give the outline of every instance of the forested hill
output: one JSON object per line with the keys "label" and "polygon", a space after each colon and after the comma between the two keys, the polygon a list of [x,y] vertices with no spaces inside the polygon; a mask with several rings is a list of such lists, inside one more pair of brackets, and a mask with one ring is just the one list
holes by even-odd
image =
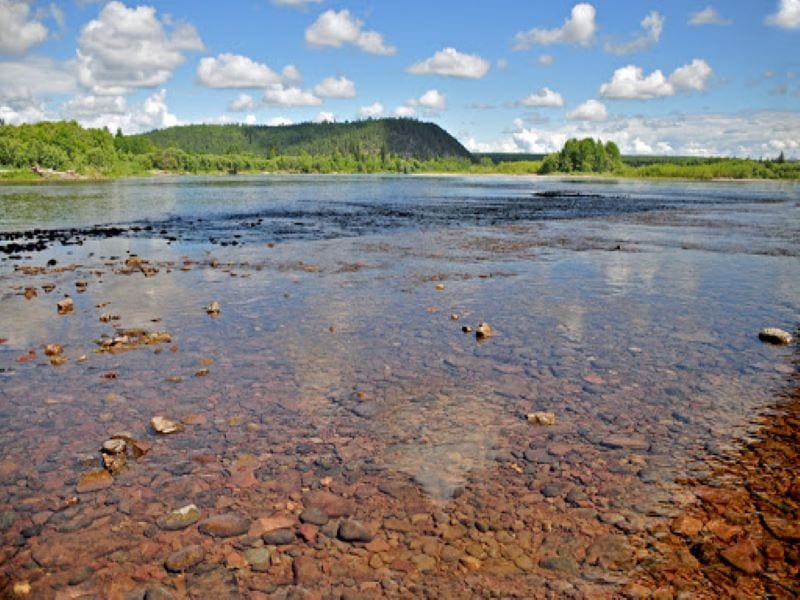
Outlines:
{"label": "forested hill", "polygon": [[266,157],[283,156],[296,156],[306,153],[312,155],[333,155],[337,153],[358,156],[396,156],[423,159],[442,157],[456,157],[471,158],[469,151],[438,125],[407,119],[381,119],[343,123],[307,123],[279,126],[237,125],[194,125],[178,126],[134,136],[144,138],[160,148],[178,148],[184,151],[201,154],[228,154],[251,153]]}

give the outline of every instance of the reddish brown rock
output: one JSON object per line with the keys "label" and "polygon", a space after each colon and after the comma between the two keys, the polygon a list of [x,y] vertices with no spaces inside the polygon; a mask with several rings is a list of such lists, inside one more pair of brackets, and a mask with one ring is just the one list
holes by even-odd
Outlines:
{"label": "reddish brown rock", "polygon": [[199,564],[205,559],[205,551],[200,545],[190,545],[179,550],[168,557],[165,562],[165,566],[168,571],[176,573],[186,571]]}
{"label": "reddish brown rock", "polygon": [[355,502],[350,499],[343,498],[325,490],[314,490],[307,493],[303,496],[303,504],[307,507],[313,507],[321,510],[331,518],[338,518],[352,515],[355,511]]}
{"label": "reddish brown rock", "polygon": [[230,513],[228,514],[216,515],[204,520],[200,522],[199,527],[201,532],[214,537],[222,538],[238,536],[247,533],[250,526],[250,520],[236,514]]}
{"label": "reddish brown rock", "polygon": [[682,515],[673,521],[671,528],[673,533],[689,537],[694,537],[702,530],[703,524],[701,520],[688,515]]}
{"label": "reddish brown rock", "polygon": [[92,492],[108,488],[113,484],[113,478],[111,474],[103,468],[85,473],[80,477],[75,490],[79,493],[85,493]]}
{"label": "reddish brown rock", "polygon": [[752,540],[744,540],[721,551],[720,556],[724,562],[749,575],[756,575],[763,570],[760,549]]}
{"label": "reddish brown rock", "polygon": [[321,579],[322,574],[317,565],[317,561],[311,557],[305,556],[300,556],[295,558],[292,565],[292,569],[294,577],[294,582],[298,585],[305,585],[317,583]]}

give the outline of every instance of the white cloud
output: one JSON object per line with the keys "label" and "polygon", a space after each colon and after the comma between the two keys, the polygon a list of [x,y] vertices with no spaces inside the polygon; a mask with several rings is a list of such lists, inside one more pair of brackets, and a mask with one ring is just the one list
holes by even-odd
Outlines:
{"label": "white cloud", "polygon": [[106,127],[113,131],[120,127],[126,134],[131,134],[178,125],[179,121],[175,115],[170,112],[166,102],[166,90],[162,89],[147,98],[142,104],[129,108],[124,97],[98,96],[88,95],[75,97],[68,101],[61,107],[60,118],[65,119],[75,119],[84,126],[97,128]]}
{"label": "white cloud", "polygon": [[396,107],[393,115],[402,118],[412,118],[416,117],[417,113],[415,108],[406,104]]}
{"label": "white cloud", "polygon": [[384,107],[380,102],[375,102],[373,105],[363,106],[359,109],[358,114],[361,118],[377,118],[383,115],[384,111]]}
{"label": "white cloud", "polygon": [[306,8],[312,4],[319,4],[323,2],[323,0],[272,0],[272,3],[279,6],[296,7]]}
{"label": "white cloud", "polygon": [[341,75],[339,78],[329,77],[323,80],[314,87],[314,93],[318,96],[322,97],[341,98],[353,98],[357,94],[354,82]]}
{"label": "white cloud", "polygon": [[256,100],[250,95],[242,93],[235,99],[231,102],[228,108],[228,111],[233,112],[242,112],[255,109],[257,105]]}
{"label": "white cloud", "polygon": [[645,31],[628,42],[619,44],[609,41],[605,43],[604,47],[606,51],[614,54],[625,54],[640,51],[658,42],[663,31],[665,18],[661,14],[656,11],[652,11],[641,21],[640,25]]}
{"label": "white cloud", "polygon": [[58,63],[48,58],[38,57],[28,57],[19,61],[0,62],[0,101],[13,104],[18,103],[29,103],[40,96],[68,94],[75,90],[77,84],[73,63]]}
{"label": "white cloud", "polygon": [[336,118],[335,114],[331,112],[321,111],[313,120],[313,122],[318,123],[336,123]]}
{"label": "white cloud", "polygon": [[101,11],[97,18],[86,24],[81,31],[77,53],[80,83],[96,94],[123,95],[137,88],[157,87],[167,81],[178,66],[185,61],[184,53],[188,51],[203,50],[203,44],[193,26],[185,23],[176,25],[168,36],[164,28],[167,20],[161,21],[156,17],[155,9],[149,6],[140,6],[130,9],[118,1],[108,3]]}
{"label": "white cloud", "polygon": [[417,75],[435,75],[474,79],[482,79],[490,69],[490,63],[478,55],[462,53],[451,47],[449,47],[435,53],[434,56],[410,66],[407,72]]}
{"label": "white cloud", "polygon": [[246,56],[235,54],[223,53],[215,57],[206,57],[201,60],[197,68],[196,77],[198,83],[211,88],[262,88],[277,83],[281,83],[283,78],[265,64],[256,62]]}
{"label": "white cloud", "polygon": [[600,102],[594,99],[590,99],[571,111],[567,112],[567,118],[571,120],[588,121],[602,121],[607,119],[608,115],[606,107]]}
{"label": "white cloud", "polygon": [[570,17],[566,19],[562,28],[550,29],[535,28],[525,32],[520,32],[515,37],[514,50],[524,50],[536,45],[568,44],[589,45],[593,39],[596,28],[595,18],[596,12],[594,6],[588,3],[579,3],[572,8]]}
{"label": "white cloud", "polygon": [[418,100],[419,104],[424,107],[429,109],[442,110],[447,109],[447,104],[446,95],[442,94],[437,89],[431,89],[424,93]]}
{"label": "white cloud", "polygon": [[559,93],[545,87],[535,93],[528,95],[520,100],[520,104],[527,107],[562,107],[565,103],[562,96]]}
{"label": "white cloud", "polygon": [[288,87],[282,84],[272,84],[266,90],[264,96],[264,102],[271,105],[275,105],[291,107],[310,106],[320,105],[323,101],[310,90],[303,90],[297,87]]}
{"label": "white cloud", "polygon": [[48,116],[42,103],[38,102],[32,102],[22,106],[11,107],[11,105],[0,103],[0,117],[5,123],[14,125],[22,123],[28,123],[46,120]]}
{"label": "white cloud", "polygon": [[298,82],[302,80],[300,73],[297,68],[293,65],[288,65],[283,68],[282,73],[283,78],[288,82]]}
{"label": "white cloud", "polygon": [[553,64],[555,59],[552,55],[547,54],[543,54],[537,58],[537,63],[544,66],[549,66]]}
{"label": "white cloud", "polygon": [[468,139],[464,146],[473,151],[504,151],[542,153],[560,150],[566,139],[589,137],[617,143],[623,154],[645,153],[649,146],[653,154],[674,155],[735,156],[757,158],[775,157],[782,149],[788,158],[800,158],[800,114],[795,111],[779,112],[763,112],[733,114],[706,113],[702,114],[681,114],[662,117],[639,117],[617,116],[603,122],[581,121],[555,125],[548,128],[526,129],[520,127],[510,136],[487,142]]}
{"label": "white cloud", "polygon": [[248,114],[245,118],[244,123],[248,125],[255,125],[257,121],[257,120],[256,116],[252,114]]}
{"label": "white cloud", "polygon": [[634,65],[629,65],[616,70],[610,82],[602,84],[600,88],[601,96],[611,99],[624,99],[645,100],[663,97],[673,96],[678,92],[704,91],[713,72],[710,66],[703,59],[694,59],[691,63],[677,68],[667,79],[659,69],[645,77],[642,68]]}
{"label": "white cloud", "polygon": [[766,24],[788,29],[796,29],[800,28],[800,0],[780,0],[778,12],[767,16],[765,20]]}
{"label": "white cloud", "polygon": [[322,13],[314,23],[305,30],[305,42],[312,47],[333,47],[338,48],[345,44],[351,44],[368,53],[382,55],[392,55],[396,54],[396,48],[386,44],[381,34],[375,31],[363,31],[363,22],[353,17],[347,9],[338,12],[331,10]]}
{"label": "white cloud", "polygon": [[267,120],[266,123],[269,126],[283,126],[292,125],[293,121],[286,117],[280,116],[276,116],[278,117],[273,117]]}
{"label": "white cloud", "polygon": [[10,0],[0,0],[0,54],[22,54],[32,47],[45,41],[48,35],[48,30],[37,18],[29,19],[30,6],[28,1]]}
{"label": "white cloud", "polygon": [[732,20],[723,17],[711,6],[709,6],[704,9],[690,14],[688,24],[697,26],[704,25],[713,25],[726,26],[732,24]]}
{"label": "white cloud", "polygon": [[710,66],[703,59],[694,59],[691,63],[675,70],[670,76],[669,81],[677,91],[703,91],[707,89],[708,82],[713,72]]}

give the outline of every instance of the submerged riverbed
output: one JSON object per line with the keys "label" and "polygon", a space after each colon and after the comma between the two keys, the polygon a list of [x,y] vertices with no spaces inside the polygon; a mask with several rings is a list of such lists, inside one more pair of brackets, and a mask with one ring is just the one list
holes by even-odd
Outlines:
{"label": "submerged riverbed", "polygon": [[[789,184],[708,184],[507,178],[295,177],[129,179],[106,184],[0,187],[0,587],[37,597],[303,597],[608,597],[657,590],[664,598],[741,591],[791,596],[798,556],[769,554],[769,540],[756,540],[759,568],[751,572],[725,561],[709,579],[686,557],[688,578],[651,577],[667,553],[663,546],[708,487],[715,487],[717,468],[760,435],[763,415],[774,414],[797,389],[797,344],[773,348],[758,341],[758,330],[773,325],[796,333],[800,314],[800,186]],[[100,446],[115,435],[148,451],[110,477],[97,475],[89,487],[85,474],[102,467]],[[723,536],[701,520],[702,530],[719,552],[750,538],[748,528]],[[118,340],[135,330],[167,333],[159,342],[126,349]],[[181,423],[181,432],[157,435],[149,423],[157,414]],[[495,335],[483,341],[461,330],[488,321]],[[554,412],[554,426],[532,424],[524,416],[534,411]],[[797,522],[797,498],[788,497],[782,519]],[[192,504],[180,529],[166,516]],[[55,305],[69,294],[75,311],[60,316]],[[46,356],[47,344],[61,345],[64,351]],[[219,316],[205,312],[211,302],[219,302]]]}

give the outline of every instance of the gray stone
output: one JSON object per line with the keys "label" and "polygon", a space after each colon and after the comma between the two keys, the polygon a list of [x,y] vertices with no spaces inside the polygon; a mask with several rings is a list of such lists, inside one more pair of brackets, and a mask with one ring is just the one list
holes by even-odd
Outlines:
{"label": "gray stone", "polygon": [[181,508],[175,510],[168,514],[161,517],[157,520],[157,524],[162,530],[173,531],[183,529],[197,522],[200,518],[201,514],[197,506],[190,504]]}
{"label": "gray stone", "polygon": [[190,545],[179,550],[168,557],[165,562],[166,569],[171,572],[180,572],[188,570],[202,562],[205,557],[205,551],[200,545]]}
{"label": "gray stone", "polygon": [[569,575],[577,575],[580,570],[576,561],[570,558],[557,556],[544,558],[539,561],[539,566],[542,568]]}
{"label": "gray stone", "polygon": [[292,544],[295,540],[295,533],[290,529],[283,528],[271,531],[264,534],[262,538],[266,544],[274,545],[276,546]]}
{"label": "gray stone", "polygon": [[308,523],[319,526],[322,526],[328,523],[329,519],[326,513],[317,507],[308,507],[300,514],[300,521],[304,523]]}
{"label": "gray stone", "polygon": [[786,331],[774,327],[770,327],[761,330],[759,333],[759,339],[763,342],[778,345],[789,345],[792,341],[792,335]]}
{"label": "gray stone", "polygon": [[363,524],[355,520],[345,520],[339,525],[338,534],[339,539],[348,542],[370,542],[373,538],[372,534],[369,531]]}

